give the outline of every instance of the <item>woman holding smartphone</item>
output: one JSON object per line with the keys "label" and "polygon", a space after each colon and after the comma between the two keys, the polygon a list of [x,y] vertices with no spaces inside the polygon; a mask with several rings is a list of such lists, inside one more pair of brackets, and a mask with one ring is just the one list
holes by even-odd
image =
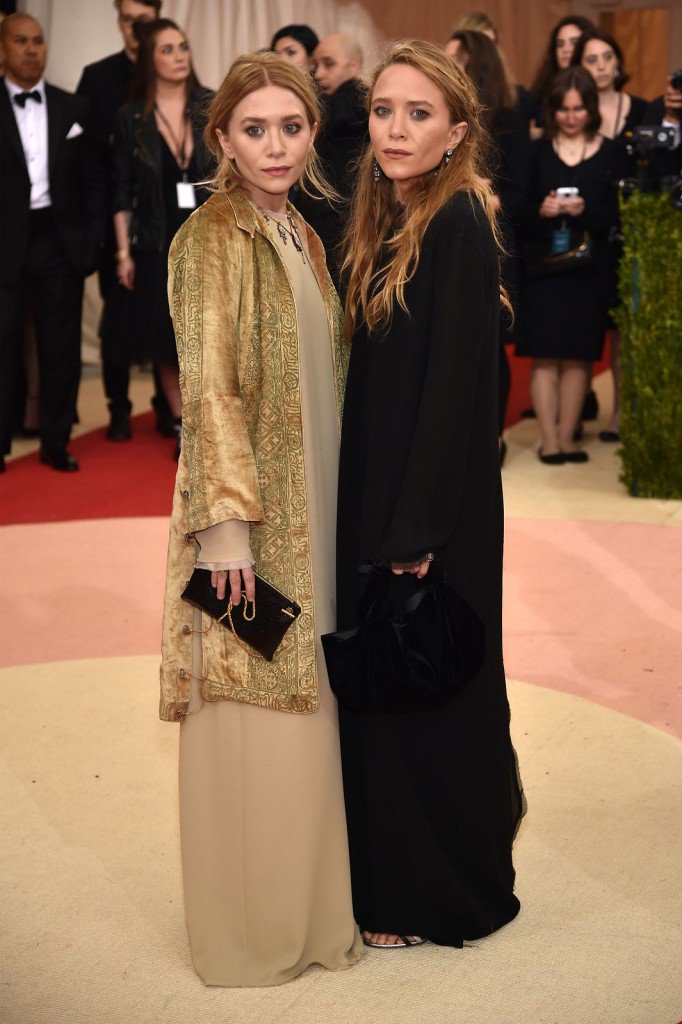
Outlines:
{"label": "woman holding smartphone", "polygon": [[[517,354],[532,357],[531,394],[540,432],[539,460],[550,465],[587,461],[588,457],[574,442],[589,378],[590,364],[601,357],[610,294],[608,236],[617,219],[616,193],[611,181],[613,145],[600,134],[600,118],[596,88],[590,75],[583,68],[571,67],[556,75],[544,105],[545,137],[531,146],[531,170],[525,227],[525,279],[521,306]],[[572,262],[569,254],[561,272],[547,268],[547,258],[573,252],[583,243],[590,249],[585,266]]]}

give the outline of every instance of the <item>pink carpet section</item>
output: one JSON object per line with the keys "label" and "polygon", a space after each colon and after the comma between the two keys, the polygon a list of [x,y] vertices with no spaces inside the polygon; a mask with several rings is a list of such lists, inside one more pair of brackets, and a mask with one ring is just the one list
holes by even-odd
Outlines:
{"label": "pink carpet section", "polygon": [[0,646],[0,667],[88,658],[103,658],[156,653],[160,651],[161,619],[169,520],[162,518],[142,517],[134,519],[113,519],[52,524],[7,526],[0,529],[0,557],[5,585],[2,589],[3,642]]}
{"label": "pink carpet section", "polygon": [[[682,548],[676,528],[612,523],[508,519],[505,556],[505,657],[508,677],[579,695],[625,713],[675,735],[682,736],[682,703],[679,699],[682,622],[679,581],[682,576]],[[10,585],[2,590],[4,637],[0,650],[0,667],[65,660],[158,654],[168,526],[165,516],[53,524],[8,526],[0,530],[0,560]]]}
{"label": "pink carpet section", "polygon": [[512,519],[506,525],[505,576],[505,661],[508,676],[546,687],[570,692],[628,714],[672,734],[682,737],[682,675],[680,668],[682,645],[682,547],[679,530],[665,526],[601,522]]}

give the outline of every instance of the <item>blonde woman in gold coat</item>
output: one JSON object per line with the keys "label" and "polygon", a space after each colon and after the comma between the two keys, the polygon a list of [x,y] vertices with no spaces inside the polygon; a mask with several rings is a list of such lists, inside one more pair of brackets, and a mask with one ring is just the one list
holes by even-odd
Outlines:
{"label": "blonde woman in gold coat", "polygon": [[[339,307],[318,238],[287,202],[288,191],[297,180],[321,186],[312,146],[320,113],[310,77],[274,53],[238,57],[212,102],[205,136],[219,163],[212,196],[177,233],[169,256],[169,297],[179,356],[183,411],[183,442],[172,509],[164,614],[160,714],[163,720],[180,723],[180,819],[186,917],[194,968],[207,985],[260,986],[285,983],[315,962],[333,970],[351,966],[360,956],[361,943],[353,920],[335,702],[329,690],[319,636],[335,628],[334,587],[335,518],[340,412],[346,364]],[[253,594],[253,569],[301,605],[302,612],[272,664],[251,655],[224,629],[182,601],[180,595],[196,564],[210,573],[219,596]]]}

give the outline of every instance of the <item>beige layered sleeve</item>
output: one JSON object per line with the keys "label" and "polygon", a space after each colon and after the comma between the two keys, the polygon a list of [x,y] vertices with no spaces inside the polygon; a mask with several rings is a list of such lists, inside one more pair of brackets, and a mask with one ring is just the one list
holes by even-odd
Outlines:
{"label": "beige layered sleeve", "polygon": [[227,520],[205,530],[195,532],[195,539],[200,548],[195,561],[196,567],[209,570],[221,570],[242,569],[253,565],[255,561],[250,550],[250,528],[248,523],[237,520]]}

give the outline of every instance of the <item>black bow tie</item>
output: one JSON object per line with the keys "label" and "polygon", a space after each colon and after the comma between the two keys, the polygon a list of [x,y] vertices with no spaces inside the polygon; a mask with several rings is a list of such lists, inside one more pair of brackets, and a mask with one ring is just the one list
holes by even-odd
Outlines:
{"label": "black bow tie", "polygon": [[33,100],[38,103],[42,103],[42,96],[38,90],[34,90],[32,91],[26,91],[19,93],[14,96],[14,102],[23,109],[25,107],[28,100]]}

